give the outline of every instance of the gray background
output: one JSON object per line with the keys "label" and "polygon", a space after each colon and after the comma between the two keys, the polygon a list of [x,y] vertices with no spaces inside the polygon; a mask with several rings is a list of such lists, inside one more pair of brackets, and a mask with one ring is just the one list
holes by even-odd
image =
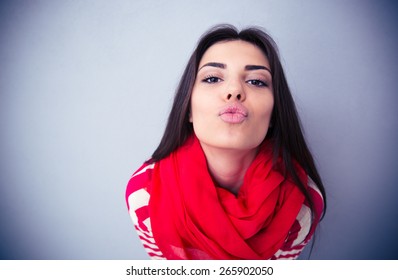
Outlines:
{"label": "gray background", "polygon": [[[6,259],[147,259],[128,215],[124,198],[125,187],[131,175],[154,150],[160,139],[179,78],[199,36],[213,24],[228,22],[240,28],[252,25],[260,25],[267,29],[279,45],[283,64],[301,116],[306,135],[327,189],[329,206],[327,215],[320,228],[312,255],[312,259],[398,259],[397,152],[397,48],[397,6],[388,1],[128,1],[1,1],[0,8],[0,256]],[[302,257],[308,258],[308,249]]]}

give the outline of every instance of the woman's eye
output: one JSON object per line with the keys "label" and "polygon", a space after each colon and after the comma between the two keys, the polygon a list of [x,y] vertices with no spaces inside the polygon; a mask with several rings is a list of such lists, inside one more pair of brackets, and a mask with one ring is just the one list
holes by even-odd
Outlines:
{"label": "woman's eye", "polygon": [[210,83],[210,84],[213,83],[217,83],[221,81],[221,79],[217,77],[213,76],[209,77],[207,77],[202,80],[203,82]]}
{"label": "woman's eye", "polygon": [[260,87],[266,87],[267,85],[268,84],[264,81],[256,79],[252,79],[254,80],[250,80],[246,82],[248,83],[255,86]]}

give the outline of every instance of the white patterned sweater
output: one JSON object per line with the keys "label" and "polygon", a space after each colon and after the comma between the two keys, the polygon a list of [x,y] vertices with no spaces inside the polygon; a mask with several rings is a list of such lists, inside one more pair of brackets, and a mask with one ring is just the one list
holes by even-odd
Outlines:
{"label": "white patterned sweater", "polygon": [[[149,208],[150,190],[147,188],[152,180],[152,172],[156,163],[151,164],[145,164],[134,173],[128,183],[126,191],[126,201],[129,213],[134,225],[136,231],[146,251],[151,259],[165,259],[154,238],[151,226],[151,219],[149,213]],[[312,196],[315,211],[314,222],[312,219],[311,210],[307,201],[305,201],[294,223],[291,228],[283,246],[275,253],[271,259],[296,259],[311,239],[318,223],[321,214],[323,210],[323,198],[319,190],[309,177],[308,183],[310,195]]]}

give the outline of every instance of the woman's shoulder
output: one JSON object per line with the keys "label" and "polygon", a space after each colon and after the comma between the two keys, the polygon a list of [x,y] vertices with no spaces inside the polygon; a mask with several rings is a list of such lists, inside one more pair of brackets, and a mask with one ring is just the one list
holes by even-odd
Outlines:
{"label": "woman's shoulder", "polygon": [[151,163],[145,162],[139,169],[135,171],[129,180],[126,188],[125,197],[127,205],[129,211],[131,210],[135,211],[138,209],[148,205],[150,196],[151,185],[153,174],[153,170],[156,163]]}
{"label": "woman's shoulder", "polygon": [[153,170],[156,164],[157,163],[144,163],[131,177],[127,185],[126,192],[126,201],[129,213],[134,225],[136,232],[149,256],[153,259],[164,259],[162,253],[158,247],[153,236],[151,225],[149,210],[150,191],[153,174]]}
{"label": "woman's shoulder", "polygon": [[324,209],[324,200],[323,196],[321,192],[313,180],[309,177],[308,178],[308,184],[307,182],[308,187],[308,191],[310,195],[312,200],[312,204],[315,217],[314,218],[319,221],[322,216]]}
{"label": "woman's shoulder", "polygon": [[152,180],[153,170],[155,166],[155,163],[149,163],[145,162],[139,169],[135,171],[129,180],[127,185],[126,192],[126,200],[131,195],[135,193],[140,193],[144,191],[148,193],[150,193],[150,188]]}
{"label": "woman's shoulder", "polygon": [[312,201],[312,210],[308,200],[305,201],[300,210],[290,230],[282,247],[277,251],[273,257],[273,259],[296,259],[300,254],[306,245],[309,243],[313,236],[318,225],[324,209],[323,197],[319,189],[312,179],[308,177],[307,189]]}
{"label": "woman's shoulder", "polygon": [[297,218],[297,222],[301,225],[302,228],[307,228],[306,230],[310,237],[312,236],[320,221],[323,214],[324,208],[324,201],[323,196],[321,192],[314,181],[308,176],[307,189],[311,199],[311,203],[306,199]]}

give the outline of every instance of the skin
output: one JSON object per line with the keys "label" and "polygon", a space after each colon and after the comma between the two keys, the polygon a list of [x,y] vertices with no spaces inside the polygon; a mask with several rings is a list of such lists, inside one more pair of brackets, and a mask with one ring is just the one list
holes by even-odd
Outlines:
{"label": "skin", "polygon": [[[243,182],[244,176],[247,170],[257,153],[258,148],[264,139],[268,130],[274,103],[271,74],[268,59],[256,45],[240,40],[215,43],[207,50],[201,59],[191,98],[191,109],[190,120],[193,124],[194,131],[199,140],[207,160],[209,170],[214,179],[219,186],[227,189],[237,195]],[[240,114],[227,117],[219,115],[231,106],[240,108],[246,111],[244,115]]]}

